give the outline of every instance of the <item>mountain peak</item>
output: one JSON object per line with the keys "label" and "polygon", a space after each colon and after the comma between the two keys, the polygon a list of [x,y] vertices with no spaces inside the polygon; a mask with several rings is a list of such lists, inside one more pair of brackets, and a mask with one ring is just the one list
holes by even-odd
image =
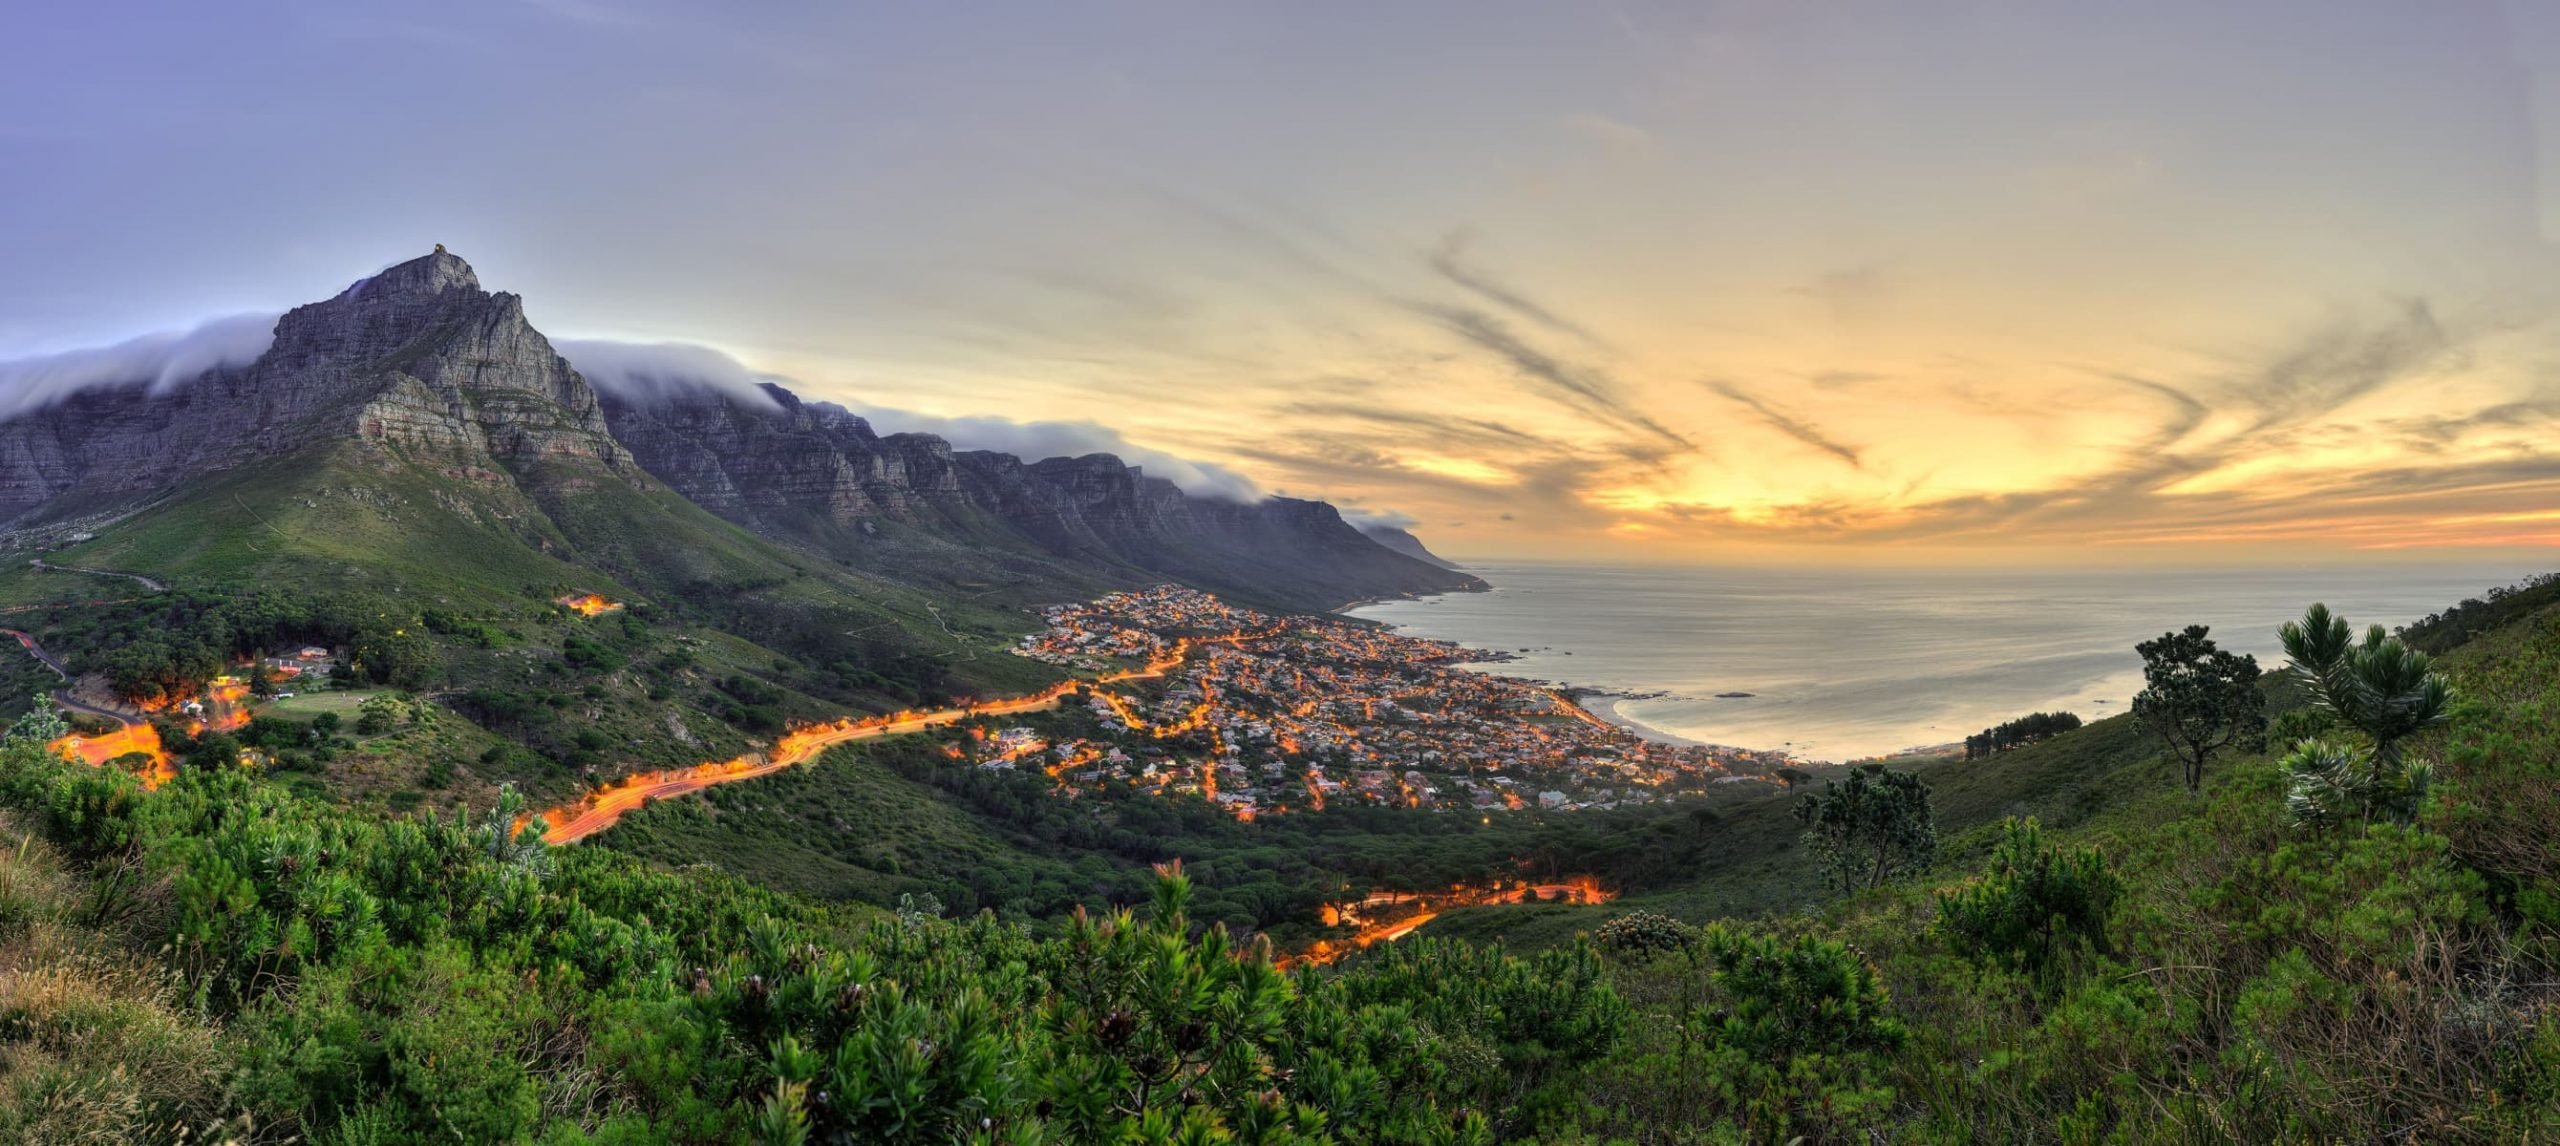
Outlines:
{"label": "mountain peak", "polygon": [[451,289],[477,293],[482,289],[475,272],[468,263],[438,244],[430,254],[393,265],[349,287],[341,298],[364,297],[368,298],[395,297],[425,298],[440,295]]}

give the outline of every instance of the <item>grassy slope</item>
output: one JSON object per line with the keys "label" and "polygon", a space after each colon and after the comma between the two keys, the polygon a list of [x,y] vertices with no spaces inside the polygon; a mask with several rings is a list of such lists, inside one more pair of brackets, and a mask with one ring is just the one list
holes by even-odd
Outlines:
{"label": "grassy slope", "polygon": [[[544,587],[595,579],[596,573],[546,554],[563,540],[510,486],[443,476],[414,465],[357,465],[347,450],[315,449],[226,471],[53,557],[56,563],[148,573],[182,587],[257,583],[418,594],[464,607],[498,605]],[[16,577],[0,577],[0,593],[19,588]],[[609,580],[598,591],[621,589]]]}
{"label": "grassy slope", "polygon": [[[184,592],[255,588],[374,594],[474,620],[495,640],[442,639],[441,694],[490,688],[569,699],[550,723],[555,742],[585,733],[607,738],[595,770],[605,775],[727,758],[762,744],[765,734],[728,726],[720,683],[743,676],[780,690],[779,714],[795,721],[903,707],[916,699],[915,680],[959,696],[1028,692],[1056,678],[1055,669],[1001,652],[1035,620],[1016,603],[918,589],[764,541],[647,480],[632,481],[581,463],[544,463],[509,480],[452,459],[349,442],[332,444],[216,474],[46,559],[57,564],[149,574]],[[460,800],[485,805],[499,781],[515,782],[544,800],[575,795],[587,778],[526,751],[482,760],[503,737],[443,710],[432,734],[398,737],[292,779],[305,788],[322,782],[341,797],[395,809]],[[83,627],[120,608],[150,609],[150,593],[131,581],[28,568],[28,554],[0,557],[0,603],[73,602],[69,610],[18,613],[17,622],[84,669]],[[586,590],[629,602],[649,617],[646,636],[624,639],[620,617],[565,618],[550,598]],[[565,664],[563,645],[575,636],[612,643],[625,663],[602,669]],[[41,684],[30,662],[11,666],[12,711]]]}
{"label": "grassy slope", "polygon": [[603,846],[674,865],[708,862],[761,884],[822,899],[891,902],[900,894],[931,890],[920,875],[952,873],[974,864],[1021,858],[1017,846],[928,787],[900,777],[872,759],[867,744],[833,750],[818,763],[741,785],[713,788],[698,796],[653,804],[599,840]]}
{"label": "grassy slope", "polygon": [[19,812],[0,812],[0,969],[0,1114],[0,1140],[33,1143],[141,1142],[222,1139],[243,1129],[225,1089],[240,1048],[216,1023],[188,1006],[172,973],[95,919],[113,898],[30,831]]}
{"label": "grassy slope", "polygon": [[[2137,794],[2174,786],[2175,771],[2128,715],[2092,722],[2071,733],[1982,760],[1940,759],[1911,765],[1931,788],[1945,863],[1968,868],[1988,845],[1988,831],[2008,816],[2033,816],[2056,828],[2080,824]],[[1556,945],[1618,913],[1646,909],[1693,922],[1724,917],[1751,917],[1806,908],[1825,898],[1817,873],[1797,842],[1801,828],[1793,816],[1794,796],[1777,795],[1734,806],[1718,816],[1692,882],[1631,895],[1602,906],[1549,905],[1471,909],[1449,912],[1422,929],[1428,934],[1485,941],[1498,939],[1526,950]]]}
{"label": "grassy slope", "polygon": [[[2560,719],[2560,600],[2510,612],[2436,661],[2463,699],[2447,725],[2412,742],[2412,757],[2437,766],[2434,797],[2413,827],[2379,823],[2323,832],[2288,821],[2283,770],[2266,752],[2217,759],[2202,796],[2188,795],[2155,760],[2091,773],[2106,789],[2105,805],[2046,837],[2053,846],[2096,849],[2125,882],[2103,955],[2067,950],[2058,979],[2044,984],[1957,951],[1937,928],[1936,891],[1976,877],[1985,867],[1978,848],[1950,848],[1935,871],[1766,921],[1776,933],[1835,938],[1880,975],[1911,1042],[1805,1092],[1832,1102],[1850,1080],[1891,1087],[1899,1106],[1825,1115],[1796,1106],[1808,1140],[2207,1142],[2240,1141],[2545,1141],[2560,1133],[2560,1002],[2550,972],[2560,961]],[[1695,953],[1623,960],[1612,979],[1660,1024],[1638,1020],[1636,1044],[1588,1080],[1583,1102],[1604,1134],[1738,1117],[1739,1106],[1659,1067],[1680,1048],[1672,1016],[1721,1002],[1700,988]],[[2103,769],[2105,756],[2082,737],[2059,737],[2051,750]]]}

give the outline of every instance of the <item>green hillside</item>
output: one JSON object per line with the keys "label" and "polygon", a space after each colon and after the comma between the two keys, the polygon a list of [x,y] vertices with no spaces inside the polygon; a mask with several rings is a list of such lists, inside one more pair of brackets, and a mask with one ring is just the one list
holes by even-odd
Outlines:
{"label": "green hillside", "polygon": [[[0,966],[0,1130],[23,1140],[640,1141],[1944,1142],[2533,1141],[2560,1132],[2560,912],[2560,606],[2479,633],[2444,660],[2461,703],[2412,750],[2437,776],[2413,814],[2321,826],[2288,813],[2285,771],[2266,754],[2226,754],[2191,796],[2130,721],[2115,719],[1980,761],[1923,763],[1943,841],[1934,866],[1851,896],[1823,896],[1785,799],[1565,822],[1308,816],[1232,852],[1166,800],[1113,808],[1024,804],[978,770],[940,771],[924,738],[645,811],[590,845],[556,852],[509,835],[509,810],[434,820],[347,812],[246,772],[191,769],[154,794],[120,774],[45,761],[21,731],[1,753]],[[1531,957],[1427,934],[1283,977],[1192,910],[1255,886],[1320,895],[1307,876],[1461,861],[1471,852],[1559,850],[1651,889],[1599,910],[1524,907],[1451,914],[1429,931],[1516,934]],[[935,920],[922,893],[976,868],[1039,885],[1079,878],[1151,906],[1020,927]],[[1148,881],[1089,832],[1144,807],[1163,819],[1120,824],[1195,848],[1200,874]],[[2284,738],[2315,729],[2316,712],[2279,697]],[[2041,835],[1997,822],[2024,812],[2044,820]],[[444,735],[417,719],[379,737]],[[897,898],[904,915],[835,902]]]}
{"label": "green hillside", "polygon": [[[727,759],[766,743],[788,723],[895,709],[946,698],[1030,691],[1057,678],[1054,669],[1000,652],[1035,620],[1014,603],[905,586],[765,542],[641,477],[579,462],[541,463],[515,476],[373,443],[340,441],[213,475],[70,544],[0,557],[0,597],[20,627],[86,679],[91,698],[185,696],[255,655],[314,645],[345,653],[351,679],[299,683],[301,692],[335,683],[390,689],[401,696],[396,734],[354,737],[352,713],[335,732],[307,732],[313,713],[276,712],[306,732],[244,730],[280,773],[307,789],[388,811],[489,802],[502,782],[554,802],[621,773]],[[2,710],[15,712],[59,680],[21,656]],[[598,593],[625,606],[620,612],[581,618],[553,602],[574,593]],[[183,752],[192,741],[165,729],[162,741]]]}
{"label": "green hillside", "polygon": [[[1803,826],[1794,818],[1795,794],[1766,796],[1715,810],[1681,875],[1663,885],[1642,887],[1607,905],[1540,905],[1453,910],[1428,923],[1424,933],[1533,949],[1558,945],[1616,915],[1641,909],[1695,922],[1724,917],[1755,917],[1813,907],[1824,898],[1819,873],[1797,842]],[[1922,760],[1906,766],[1929,784],[1944,853],[1950,861],[1968,860],[1986,851],[2002,818],[2034,816],[2054,828],[2080,825],[2136,795],[2175,786],[2176,769],[2159,757],[2158,746],[2126,715],[2101,720],[2054,738],[1970,762],[1953,757]],[[1819,787],[1823,773],[1817,773],[1807,786]]]}

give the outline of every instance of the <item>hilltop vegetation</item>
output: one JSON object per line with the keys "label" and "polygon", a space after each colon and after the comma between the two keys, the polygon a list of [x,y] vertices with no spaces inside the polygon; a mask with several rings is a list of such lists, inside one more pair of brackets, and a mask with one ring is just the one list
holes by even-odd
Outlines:
{"label": "hilltop vegetation", "polygon": [[[1204,801],[1105,791],[1062,800],[1036,775],[954,766],[934,734],[844,747],[817,765],[647,808],[584,846],[552,850],[515,822],[521,798],[488,782],[450,798],[476,811],[391,817],[314,798],[294,760],[362,758],[381,743],[539,776],[583,743],[553,726],[604,729],[673,704],[744,736],[759,714],[825,695],[825,676],[740,643],[669,644],[680,622],[656,613],[446,616],[426,668],[493,681],[437,705],[384,678],[350,709],[255,721],[235,738],[274,756],[274,778],[200,754],[164,789],[46,758],[31,724],[0,751],[0,1136],[50,1142],[1499,1142],[1599,1143],[2529,1141],[2560,1131],[2560,605],[2479,629],[2436,664],[2315,612],[2288,642],[2308,676],[2226,663],[2193,632],[2162,646],[2158,690],[2204,665],[2213,705],[2183,713],[2167,700],[1986,756],[1814,777],[1786,795],[1711,804],[1472,818],[1366,807],[1241,824]],[[1602,875],[1632,894],[1606,907],[1539,905],[1450,911],[1414,937],[1323,968],[1276,971],[1266,941],[1316,938],[1315,906],[1346,893],[1520,874],[1520,860]],[[177,592],[137,614],[99,613],[74,638],[114,649],[264,639],[273,601],[212,605]],[[520,652],[532,676],[486,675]]]}
{"label": "hilltop vegetation", "polygon": [[984,770],[953,762],[941,748],[970,734],[965,724],[940,736],[868,741],[836,749],[818,764],[644,808],[590,842],[672,865],[704,865],[801,893],[887,905],[904,894],[928,895],[961,912],[989,909],[1028,923],[1144,897],[1152,865],[1181,859],[1197,890],[1193,916],[1295,945],[1322,934],[1320,907],[1377,889],[1420,891],[1494,880],[1590,873],[1617,887],[1678,880],[1713,843],[1714,806],[1698,803],[1570,812],[1504,811],[1473,818],[1424,809],[1355,805],[1241,822],[1200,797],[1130,789],[1064,800],[1042,773]]}
{"label": "hilltop vegetation", "polygon": [[600,848],[555,852],[513,826],[513,802],[474,818],[375,820],[309,803],[242,772],[193,772],[152,794],[124,774],[54,762],[24,737],[0,751],[0,792],[12,845],[0,860],[0,1095],[0,1131],[22,1141],[612,1142],[1487,1141],[1518,1120],[1517,1095],[1542,1093],[1616,1042],[1624,1012],[1589,948],[1520,961],[1455,945],[1417,944],[1344,976],[1289,975],[1188,920],[1189,882],[1175,866],[1160,876],[1144,911],[1083,916],[1045,940],[994,921],[841,912],[699,871],[663,872]]}

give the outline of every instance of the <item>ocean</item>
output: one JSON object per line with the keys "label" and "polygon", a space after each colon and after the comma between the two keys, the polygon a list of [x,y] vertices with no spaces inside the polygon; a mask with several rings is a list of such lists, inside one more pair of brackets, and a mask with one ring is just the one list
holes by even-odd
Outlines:
{"label": "ocean", "polygon": [[1955,741],[2004,720],[2035,711],[2068,710],[2091,720],[2125,711],[2142,682],[2136,643],[2192,623],[2207,624],[2224,648],[2255,654],[2269,672],[2284,664],[2276,628],[2318,600],[2356,624],[2400,625],[2542,570],[2532,565],[2363,566],[2350,569],[2071,572],[1798,570],[1511,562],[1468,565],[1493,591],[1381,603],[1351,612],[1406,632],[1517,657],[1475,666],[1484,671],[1634,695],[1614,703],[1617,718],[1676,739],[1790,752],[1802,759],[1840,761]]}

